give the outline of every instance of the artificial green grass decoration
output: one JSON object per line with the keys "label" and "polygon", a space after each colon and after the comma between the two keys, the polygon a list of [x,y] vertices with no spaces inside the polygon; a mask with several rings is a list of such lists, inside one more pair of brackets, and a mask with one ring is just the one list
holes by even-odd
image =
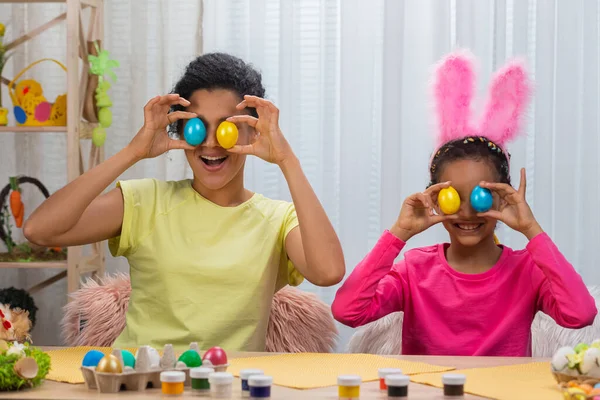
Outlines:
{"label": "artificial green grass decoration", "polygon": [[[27,342],[22,345],[18,344],[16,346],[22,347],[22,351],[18,351],[18,348],[11,350],[11,348],[15,346],[14,342],[5,342],[0,339],[0,391],[12,391],[39,386],[50,371],[50,356],[39,349],[31,346]],[[38,368],[37,374],[31,379],[26,379],[17,374],[14,365],[25,357],[30,357],[34,359]]]}

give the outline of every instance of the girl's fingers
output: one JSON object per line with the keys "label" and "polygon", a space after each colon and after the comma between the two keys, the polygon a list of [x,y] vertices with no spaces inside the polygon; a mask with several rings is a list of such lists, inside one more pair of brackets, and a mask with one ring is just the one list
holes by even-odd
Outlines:
{"label": "girl's fingers", "polygon": [[426,189],[424,193],[429,194],[427,195],[431,196],[435,194],[441,190],[445,188],[448,188],[451,184],[450,180],[449,182],[444,182],[433,185]]}
{"label": "girl's fingers", "polygon": [[234,123],[246,123],[250,126],[254,128],[255,128],[258,122],[258,119],[252,116],[248,115],[238,115],[227,118],[227,121]]}
{"label": "girl's fingers", "polygon": [[458,219],[458,215],[452,214],[454,215],[435,215],[431,217],[432,225],[434,225],[445,221],[452,220],[456,220]]}
{"label": "girl's fingers", "polygon": [[523,197],[525,197],[526,191],[526,185],[527,187],[526,178],[526,172],[525,168],[521,168],[520,179],[520,183],[518,191]]}
{"label": "girl's fingers", "polygon": [[502,197],[505,197],[509,195],[517,193],[517,191],[511,186],[507,184],[503,183],[498,183],[482,182],[481,181],[480,186],[496,192]]}

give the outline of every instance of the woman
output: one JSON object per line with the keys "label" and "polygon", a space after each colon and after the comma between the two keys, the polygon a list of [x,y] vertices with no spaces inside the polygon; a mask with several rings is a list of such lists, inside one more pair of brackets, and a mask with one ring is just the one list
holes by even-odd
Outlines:
{"label": "woman", "polygon": [[[201,56],[190,63],[171,95],[153,97],[144,108],[144,125],[125,148],[98,166],[84,174],[48,198],[31,216],[24,226],[24,234],[31,242],[46,246],[75,246],[109,239],[110,252],[115,256],[125,256],[129,261],[132,291],[126,319],[126,327],[114,344],[119,347],[149,345],[160,347],[168,343],[181,348],[195,340],[203,348],[219,345],[229,350],[263,351],[272,295],[286,284],[297,285],[305,278],[316,285],[327,286],[340,282],[346,272],[339,239],[278,125],[278,109],[265,99],[260,74],[242,60],[226,54],[215,53]],[[158,156],[172,149],[184,149],[194,179],[171,182],[148,179],[120,181],[114,190],[101,194],[115,179],[138,161]],[[289,186],[294,203],[272,200],[244,188],[244,166],[248,153],[279,166]],[[206,140],[194,148],[181,139],[185,120],[198,117],[207,128]],[[215,134],[218,125],[225,120],[235,123],[240,131],[237,145],[227,151],[218,144]],[[177,138],[171,139],[167,133],[168,125]]]}

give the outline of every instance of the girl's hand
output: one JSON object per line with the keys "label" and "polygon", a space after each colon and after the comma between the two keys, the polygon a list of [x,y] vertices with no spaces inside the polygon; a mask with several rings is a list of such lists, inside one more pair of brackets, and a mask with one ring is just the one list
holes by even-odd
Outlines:
{"label": "girl's hand", "polygon": [[413,236],[423,231],[436,224],[444,221],[458,218],[457,215],[443,215],[438,208],[436,199],[440,190],[450,186],[450,182],[445,182],[430,186],[428,189],[421,193],[416,193],[408,197],[403,204],[398,219],[390,231],[397,237],[406,242]]}
{"label": "girl's hand", "polygon": [[181,119],[189,119],[198,116],[193,113],[182,111],[169,112],[172,105],[179,104],[185,107],[190,105],[189,101],[181,97],[177,94],[169,94],[162,96],[157,96],[149,101],[144,108],[144,124],[140,130],[132,140],[129,145],[132,150],[138,159],[151,158],[156,157],[172,149],[186,149],[191,150],[195,149],[184,140],[171,139],[168,135],[166,127],[170,124]]}
{"label": "girl's hand", "polygon": [[518,191],[508,184],[483,182],[479,185],[495,192],[500,196],[500,205],[498,210],[490,210],[484,213],[479,213],[478,216],[495,219],[504,223],[513,229],[522,233],[530,240],[543,231],[534,216],[526,200],[526,176],[525,169],[521,168],[521,174],[520,185]]}
{"label": "girl's hand", "polygon": [[234,123],[246,123],[256,130],[257,136],[255,140],[249,145],[237,145],[227,151],[233,153],[254,155],[268,162],[281,166],[286,160],[291,158],[293,154],[291,147],[283,135],[278,123],[279,111],[277,107],[270,101],[254,96],[245,95],[243,101],[237,105],[237,109],[241,110],[247,107],[252,107],[257,109],[258,118],[247,115],[238,115],[230,117],[227,120]]}

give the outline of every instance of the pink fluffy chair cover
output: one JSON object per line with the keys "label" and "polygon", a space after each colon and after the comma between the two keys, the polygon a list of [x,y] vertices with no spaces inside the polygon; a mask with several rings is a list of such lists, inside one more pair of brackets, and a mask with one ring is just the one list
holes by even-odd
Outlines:
{"label": "pink fluffy chair cover", "polygon": [[[104,277],[100,283],[90,280],[83,284],[82,288],[72,294],[72,300],[64,308],[65,313],[61,321],[63,341],[69,346],[97,346],[110,347],[125,326],[125,317],[130,295],[130,285],[129,276],[125,274]],[[318,352],[323,353],[333,351],[338,333],[329,307],[314,295],[292,287],[287,286],[274,295],[267,333],[266,352]]]}

